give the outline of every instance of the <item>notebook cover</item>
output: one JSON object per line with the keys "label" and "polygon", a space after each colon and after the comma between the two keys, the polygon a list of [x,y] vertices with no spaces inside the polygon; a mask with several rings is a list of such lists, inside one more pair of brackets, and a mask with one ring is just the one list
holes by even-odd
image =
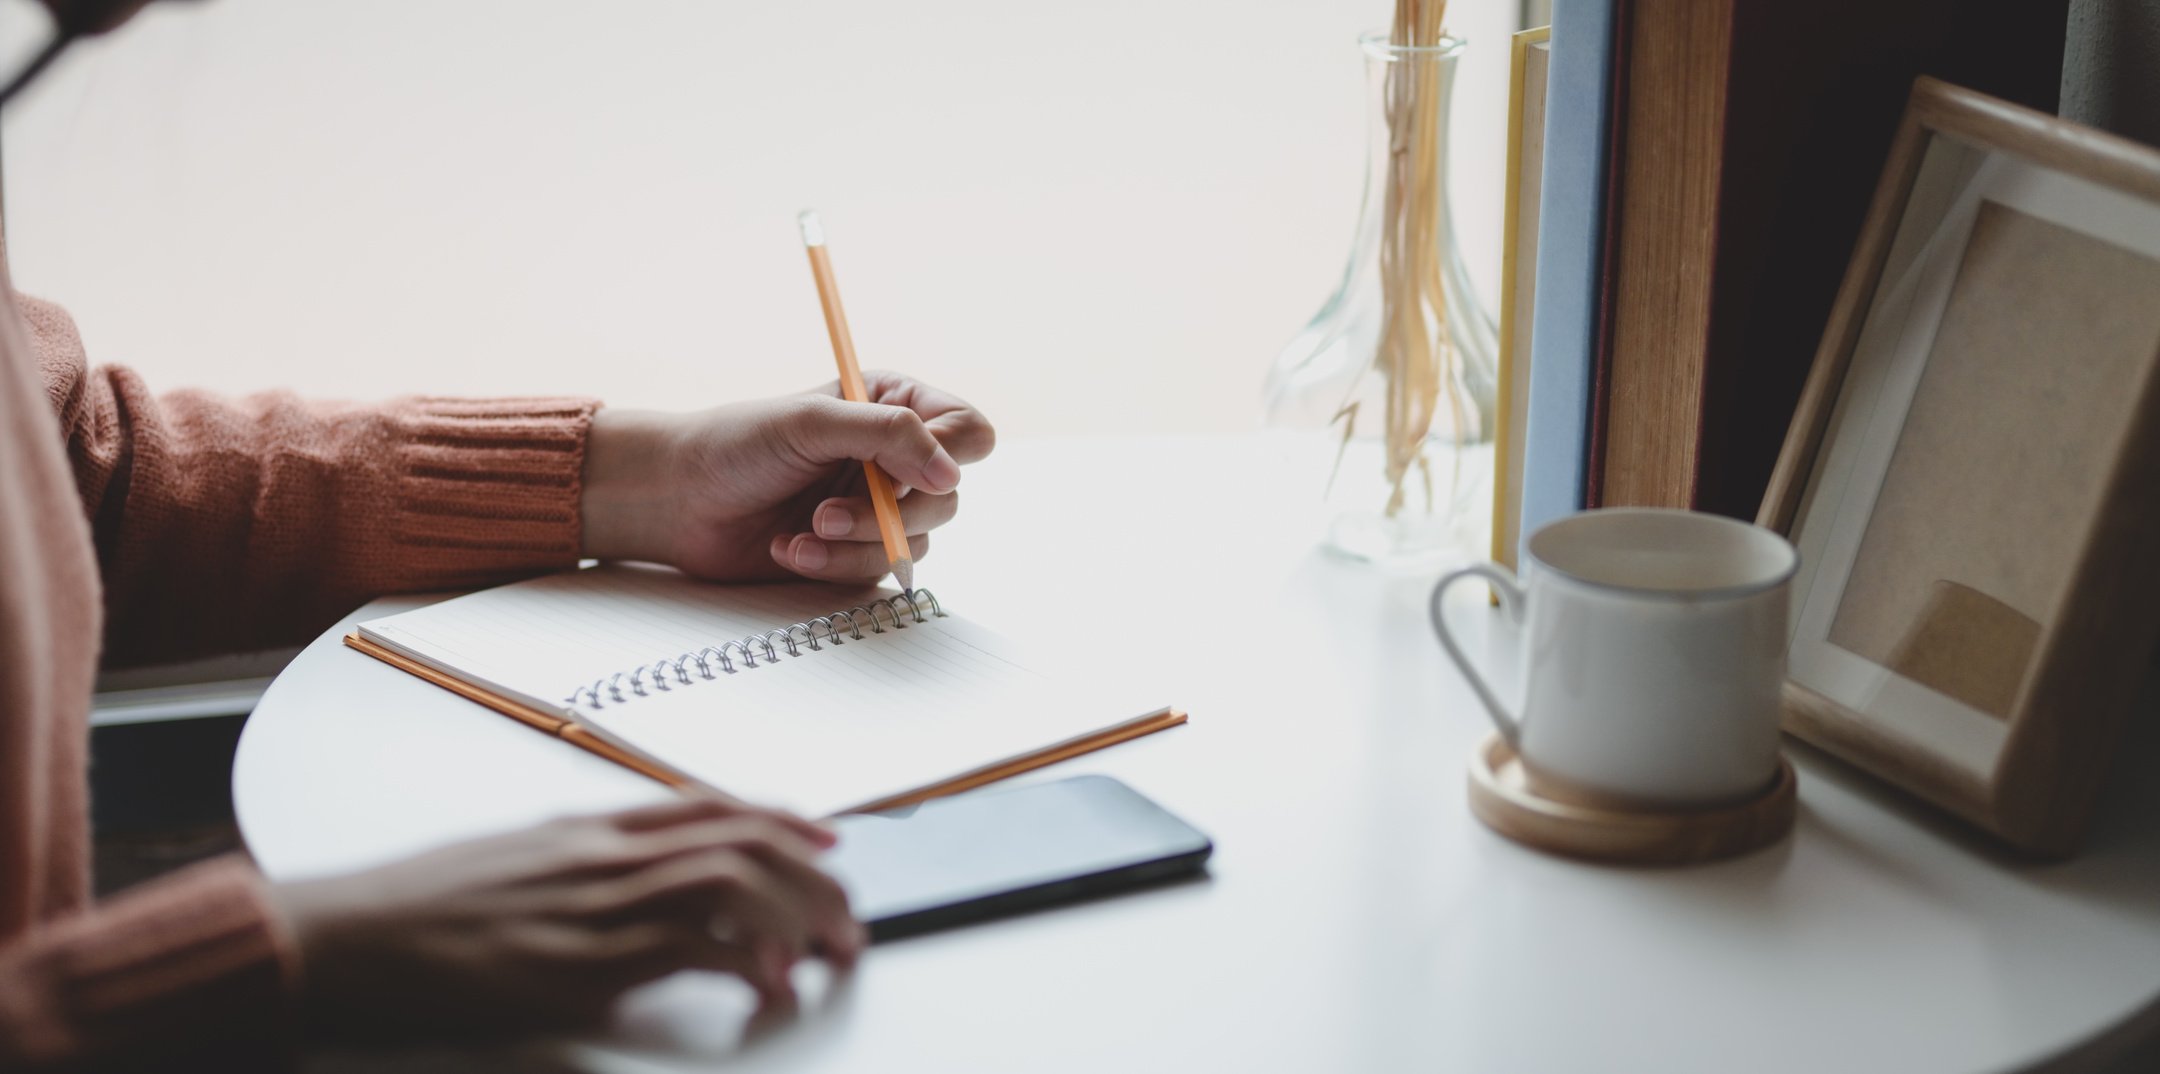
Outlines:
{"label": "notebook cover", "polygon": [[1536,296],[1531,343],[1530,394],[1525,441],[1521,532],[1526,536],[1543,524],[1579,510],[1585,501],[1590,405],[1602,260],[1612,98],[1615,15],[1610,0],[1558,0],[1554,3],[1546,109],[1546,149],[1542,174]]}
{"label": "notebook cover", "polygon": [[[671,787],[696,787],[699,782],[657,760],[619,747],[602,736],[565,717],[533,707],[476,686],[352,633],[343,640],[347,646],[399,669]],[[1174,708],[1150,718],[1123,723],[1097,733],[963,773],[924,787],[858,806],[855,813],[889,809],[965,791],[1188,722],[1186,712]]]}
{"label": "notebook cover", "polygon": [[1623,12],[1616,62],[1615,115],[1597,377],[1594,390],[1588,506],[1692,507],[1694,464],[1700,453],[1701,400],[1724,153],[1733,0],[1698,0],[1684,5],[1639,4]]}
{"label": "notebook cover", "polygon": [[1614,0],[1608,17],[1612,18],[1609,71],[1605,104],[1607,131],[1602,154],[1603,202],[1599,225],[1594,327],[1590,341],[1591,369],[1581,506],[1589,509],[1604,505],[1605,495],[1603,478],[1609,426],[1620,235],[1621,207],[1625,193],[1623,158],[1627,138],[1628,88],[1631,69],[1633,0]]}
{"label": "notebook cover", "polygon": [[1512,39],[1509,119],[1504,212],[1494,452],[1494,505],[1490,554],[1495,561],[1513,569],[1520,540],[1523,421],[1528,395],[1530,325],[1526,322],[1535,306],[1537,211],[1544,145],[1550,26],[1521,30]]}

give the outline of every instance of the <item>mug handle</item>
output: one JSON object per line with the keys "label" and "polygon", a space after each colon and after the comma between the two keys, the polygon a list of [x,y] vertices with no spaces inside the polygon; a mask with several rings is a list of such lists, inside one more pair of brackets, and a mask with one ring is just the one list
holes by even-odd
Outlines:
{"label": "mug handle", "polygon": [[1521,717],[1507,711],[1457,643],[1445,624],[1443,595],[1456,583],[1471,578],[1481,578],[1489,583],[1498,595],[1503,610],[1516,624],[1521,622],[1525,595],[1514,578],[1493,564],[1478,564],[1454,571],[1441,578],[1433,590],[1430,602],[1431,621],[1442,647],[1457,665],[1510,747],[1519,749]]}

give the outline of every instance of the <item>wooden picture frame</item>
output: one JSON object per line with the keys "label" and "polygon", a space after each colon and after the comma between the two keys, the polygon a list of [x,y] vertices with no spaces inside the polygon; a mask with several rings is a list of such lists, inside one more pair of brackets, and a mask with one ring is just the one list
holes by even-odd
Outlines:
{"label": "wooden picture frame", "polygon": [[1794,583],[1790,672],[1784,691],[1786,729],[2034,854],[2063,855],[2075,851],[2160,630],[2160,151],[1924,77],[1916,83],[1757,519],[1801,548],[1804,567]]}

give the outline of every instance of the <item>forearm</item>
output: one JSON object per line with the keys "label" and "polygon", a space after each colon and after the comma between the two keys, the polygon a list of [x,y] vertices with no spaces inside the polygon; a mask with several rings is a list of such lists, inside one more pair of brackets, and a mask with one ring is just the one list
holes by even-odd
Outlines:
{"label": "forearm", "polygon": [[128,1070],[145,1068],[251,1070],[285,1066],[292,1053],[296,955],[286,931],[267,903],[261,878],[238,859],[223,859],[168,877],[76,917],[56,921],[0,949],[0,1069]]}
{"label": "forearm", "polygon": [[368,407],[312,406],[282,393],[230,402],[184,392],[155,401],[160,426],[145,429],[139,400],[124,481],[108,485],[94,515],[107,594],[109,653],[119,661],[300,641],[357,605],[382,593],[474,586],[571,565],[578,555],[577,484],[589,408],[581,400],[477,403],[409,400]]}
{"label": "forearm", "polygon": [[469,401],[413,398],[375,405],[309,403],[283,392],[230,400],[195,391],[154,395],[132,371],[116,367],[87,368],[71,322],[55,306],[27,299],[22,302],[96,543],[107,612],[107,661],[123,664],[298,642],[376,594],[469,586],[571,565],[578,556],[578,489],[593,402],[581,399]]}
{"label": "forearm", "polygon": [[674,416],[653,412],[604,407],[592,414],[580,490],[581,547],[583,556],[605,560],[665,561],[676,524],[668,507],[672,498],[680,498],[684,490],[670,487],[669,462],[677,447],[679,422]]}

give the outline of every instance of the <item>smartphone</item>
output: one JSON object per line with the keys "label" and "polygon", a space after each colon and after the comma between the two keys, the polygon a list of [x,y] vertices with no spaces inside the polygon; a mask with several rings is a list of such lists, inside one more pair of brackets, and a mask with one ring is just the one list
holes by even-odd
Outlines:
{"label": "smartphone", "polygon": [[852,908],[877,942],[1129,888],[1201,871],[1213,848],[1205,835],[1114,778],[1091,775],[1020,787],[972,792],[887,812],[842,816],[833,821],[840,843],[820,860],[849,892]]}

